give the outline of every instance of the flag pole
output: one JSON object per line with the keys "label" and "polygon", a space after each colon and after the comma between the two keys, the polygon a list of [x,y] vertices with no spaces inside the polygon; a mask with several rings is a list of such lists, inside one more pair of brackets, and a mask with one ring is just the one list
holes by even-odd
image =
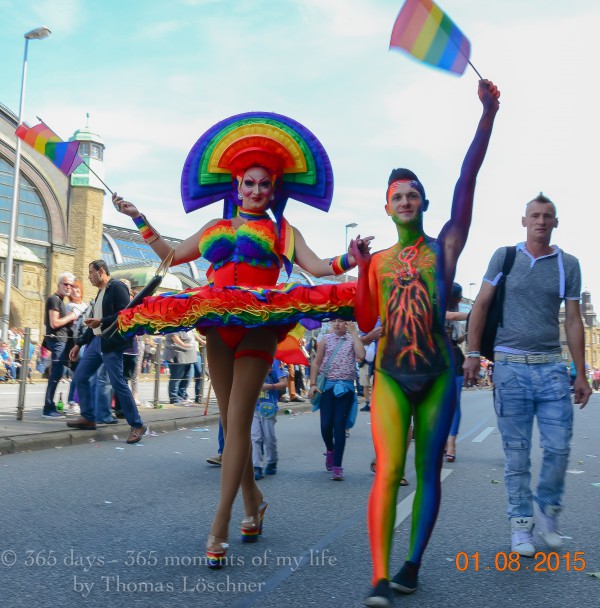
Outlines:
{"label": "flag pole", "polygon": [[483,80],[483,78],[481,75],[470,60],[471,59],[467,59],[468,63],[472,68],[478,76],[480,80]]}
{"label": "flag pole", "polygon": [[114,194],[114,193],[104,181],[88,164],[84,159],[83,163],[96,177],[107,189],[110,193],[111,195]]}

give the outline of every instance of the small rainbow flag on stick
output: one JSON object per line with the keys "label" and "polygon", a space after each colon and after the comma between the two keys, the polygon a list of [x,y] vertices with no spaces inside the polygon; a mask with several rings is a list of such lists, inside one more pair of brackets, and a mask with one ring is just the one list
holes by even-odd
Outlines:
{"label": "small rainbow flag on stick", "polygon": [[84,162],[78,154],[79,141],[63,142],[45,123],[41,123],[30,128],[23,124],[19,125],[15,133],[21,139],[39,152],[46,156],[64,175],[68,176],[72,174],[78,166]]}
{"label": "small rainbow flag on stick", "polygon": [[80,164],[84,164],[98,179],[112,195],[113,192],[97,173],[78,155],[79,141],[64,142],[38,117],[40,123],[31,128],[24,124],[19,125],[15,132],[18,137],[27,143],[39,152],[43,154],[67,177],[71,175]]}
{"label": "small rainbow flag on stick", "polygon": [[406,0],[395,22],[390,41],[390,48],[399,48],[406,51],[415,58],[436,67],[460,75],[464,74],[467,64],[471,65],[481,79],[481,76],[470,62],[470,42],[448,16],[432,0]]}

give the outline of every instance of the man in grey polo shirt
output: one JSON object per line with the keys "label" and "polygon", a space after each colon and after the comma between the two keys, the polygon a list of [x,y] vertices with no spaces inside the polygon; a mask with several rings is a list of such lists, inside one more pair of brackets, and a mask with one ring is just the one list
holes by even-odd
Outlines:
{"label": "man in grey polo shirt", "polygon": [[[567,341],[577,374],[574,385],[574,403],[584,408],[592,392],[584,374],[584,334],[579,302],[580,298],[581,278],[578,260],[550,243],[552,232],[558,225],[555,204],[541,193],[527,204],[522,223],[527,232],[527,241],[517,245],[514,264],[506,279],[503,326],[498,328],[495,344],[494,403],[505,454],[505,483],[508,496],[508,516],[511,522],[512,550],[524,556],[532,556],[536,553],[533,542],[534,506],[536,511],[535,524],[546,544],[554,550],[562,545],[557,519],[560,511],[573,424],[573,408],[570,396],[570,385],[565,363],[561,357],[558,316],[561,304],[565,300],[565,326]],[[465,381],[476,380],[480,365],[479,350],[484,323],[501,275],[506,248],[500,248],[493,255],[470,316],[468,342],[468,355],[464,365]],[[535,497],[531,491],[530,455],[533,419],[536,415],[544,454]]]}

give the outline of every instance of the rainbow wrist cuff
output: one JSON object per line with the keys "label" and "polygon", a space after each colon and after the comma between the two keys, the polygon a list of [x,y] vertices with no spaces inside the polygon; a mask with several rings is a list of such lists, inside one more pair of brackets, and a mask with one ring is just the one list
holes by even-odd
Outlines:
{"label": "rainbow wrist cuff", "polygon": [[350,263],[348,253],[332,258],[329,263],[331,265],[332,269],[334,275],[338,275],[343,274],[349,270],[354,267]]}
{"label": "rainbow wrist cuff", "polygon": [[148,222],[144,215],[140,215],[132,219],[133,220],[142,237],[146,243],[150,244],[160,238],[160,236],[152,226]]}

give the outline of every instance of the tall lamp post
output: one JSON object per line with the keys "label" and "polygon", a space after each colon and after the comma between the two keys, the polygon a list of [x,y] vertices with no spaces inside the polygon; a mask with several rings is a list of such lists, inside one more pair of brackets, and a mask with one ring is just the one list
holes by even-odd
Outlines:
{"label": "tall lamp post", "polygon": [[[356,223],[350,223],[345,225],[345,253],[347,252],[348,248],[348,229],[351,228],[355,228],[359,225]],[[344,281],[347,282],[348,278],[348,272],[344,273]]]}
{"label": "tall lamp post", "polygon": [[[3,300],[1,324],[2,339],[7,340],[8,332],[10,313],[10,301],[13,273],[13,251],[18,218],[19,184],[21,152],[21,139],[17,136],[16,143],[14,170],[14,182],[10,222],[5,269],[5,292]],[[22,123],[26,82],[28,49],[29,40],[40,40],[47,37],[52,33],[47,26],[41,26],[24,34],[25,43],[18,120],[18,124]]]}
{"label": "tall lamp post", "polygon": [[472,303],[472,288],[477,284],[473,282],[472,282],[470,283],[469,284],[469,298],[471,301]]}

